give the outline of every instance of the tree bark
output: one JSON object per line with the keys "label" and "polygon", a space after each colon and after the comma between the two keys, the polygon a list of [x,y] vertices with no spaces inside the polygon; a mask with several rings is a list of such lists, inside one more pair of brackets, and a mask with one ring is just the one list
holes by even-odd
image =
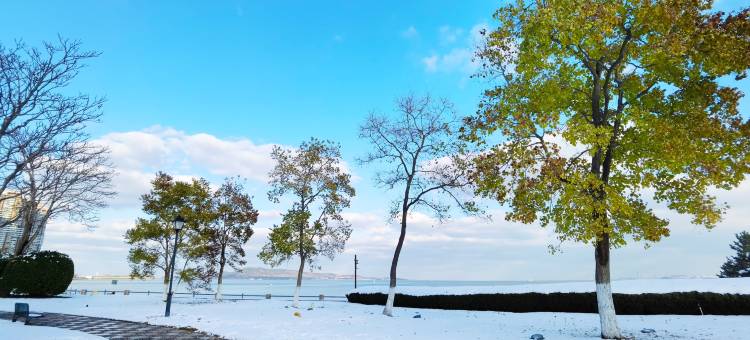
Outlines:
{"label": "tree bark", "polygon": [[45,227],[49,218],[49,214],[46,214],[38,219],[36,204],[31,208],[25,208],[30,210],[23,213],[23,218],[19,219],[20,225],[22,229],[22,234],[17,241],[15,250],[14,251],[14,256],[20,256],[29,253],[30,248]]}
{"label": "tree bark", "polygon": [[215,297],[216,301],[223,301],[222,288],[222,280],[220,276],[218,280],[217,291]]}
{"label": "tree bark", "polygon": [[220,261],[219,265],[219,269],[217,287],[217,292],[215,298],[218,302],[223,300],[222,291],[223,275],[224,269],[226,262],[224,251],[224,248],[222,248],[222,252]]}
{"label": "tree bark", "polygon": [[302,277],[304,270],[305,259],[303,255],[301,255],[300,258],[300,263],[298,271],[296,285],[293,302],[293,307],[295,308],[299,308],[299,298],[301,287],[302,281]]}
{"label": "tree bark", "polygon": [[170,279],[169,276],[170,270],[172,263],[170,262],[171,256],[169,244],[169,238],[166,236],[164,246],[165,252],[164,254],[165,258],[164,275],[163,283],[164,287],[163,299],[166,303],[168,292],[168,287]]}
{"label": "tree bark", "polygon": [[34,226],[34,216],[36,209],[35,207],[26,205],[25,205],[21,211],[22,215],[18,222],[16,223],[18,227],[22,228],[22,232],[16,243],[16,246],[14,252],[14,256],[18,256],[22,255],[27,251],[28,247],[31,243],[30,238],[31,233]]}
{"label": "tree bark", "polygon": [[165,273],[163,285],[164,286],[163,295],[163,300],[166,301],[167,299],[168,293],[169,281],[168,274]]}
{"label": "tree bark", "polygon": [[27,247],[29,235],[28,231],[25,226],[23,227],[22,228],[22,233],[20,237],[18,238],[14,252],[14,256],[19,256],[24,254],[25,250]]}
{"label": "tree bark", "polygon": [[393,307],[395,300],[395,290],[397,283],[397,268],[398,262],[404,241],[406,232],[408,208],[407,209],[408,189],[405,197],[402,209],[401,227],[400,234],[391,264],[390,273],[389,291],[387,300],[383,312],[384,315],[391,316],[393,315]]}
{"label": "tree bark", "polygon": [[[622,337],[617,323],[615,307],[613,301],[610,278],[610,242],[608,233],[602,233],[595,245],[595,276],[597,304],[601,327],[601,337],[605,339],[621,339]],[[612,160],[612,149],[610,146],[606,151],[606,156],[603,163],[603,154],[601,149],[597,150],[591,161],[591,173],[602,180],[602,187],[594,188],[591,193],[595,200],[603,201],[606,199],[604,186],[608,185],[608,178]],[[600,62],[596,62],[595,69],[593,73],[592,108],[592,122],[595,127],[602,127],[606,122],[606,118],[602,112],[601,106],[602,85],[600,81],[602,66]],[[595,212],[593,221],[600,221],[602,212]],[[617,137],[615,132],[613,138]]]}
{"label": "tree bark", "polygon": [[595,275],[597,302],[598,312],[600,317],[601,329],[601,337],[604,339],[621,339],[622,337],[617,322],[615,308],[612,295],[610,275],[610,249],[609,234],[604,234],[601,240],[597,241],[595,248]]}

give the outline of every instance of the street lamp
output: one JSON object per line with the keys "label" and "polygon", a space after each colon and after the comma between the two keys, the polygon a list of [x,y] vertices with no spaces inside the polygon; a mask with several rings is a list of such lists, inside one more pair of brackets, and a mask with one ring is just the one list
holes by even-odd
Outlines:
{"label": "street lamp", "polygon": [[169,317],[170,315],[171,302],[173,293],[172,286],[174,271],[179,235],[180,230],[183,228],[185,222],[182,216],[178,215],[172,222],[175,233],[175,243],[173,249],[173,255],[171,261],[170,277],[169,282],[169,287],[166,304],[165,317]]}

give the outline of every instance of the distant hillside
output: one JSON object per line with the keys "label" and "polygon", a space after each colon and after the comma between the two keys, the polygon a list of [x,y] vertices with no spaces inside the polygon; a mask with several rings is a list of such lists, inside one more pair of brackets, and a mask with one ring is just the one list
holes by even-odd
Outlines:
{"label": "distant hillside", "polygon": [[[246,267],[240,272],[228,272],[224,274],[224,278],[241,279],[261,278],[268,279],[272,279],[276,278],[280,279],[289,278],[296,278],[297,274],[297,270],[277,269],[254,267]],[[313,272],[305,271],[302,278],[341,280],[353,280],[353,275],[342,275],[331,273]],[[376,278],[358,276],[358,279],[368,280]]]}

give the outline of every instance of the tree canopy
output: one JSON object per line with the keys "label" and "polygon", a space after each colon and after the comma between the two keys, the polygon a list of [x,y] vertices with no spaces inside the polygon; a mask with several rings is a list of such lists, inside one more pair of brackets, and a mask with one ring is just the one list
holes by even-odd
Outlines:
{"label": "tree canopy", "polygon": [[210,216],[207,222],[201,229],[202,239],[205,243],[205,252],[203,256],[204,261],[205,275],[217,278],[217,290],[216,299],[221,300],[223,295],[221,291],[226,265],[238,271],[246,264],[244,246],[254,233],[252,226],[257,222],[258,212],[253,205],[251,196],[245,192],[244,186],[240,179],[231,177],[225,179],[219,188],[212,193],[211,197]]}
{"label": "tree canopy", "polygon": [[271,188],[268,193],[269,200],[278,204],[285,197],[291,199],[292,205],[284,215],[282,223],[272,227],[268,242],[264,246],[258,256],[263,262],[272,266],[276,266],[297,256],[300,260],[293,306],[298,308],[299,294],[305,263],[313,266],[316,259],[321,255],[332,259],[342,251],[352,232],[351,224],[342,217],[343,209],[349,207],[351,198],[356,194],[351,184],[351,175],[346,172],[342,166],[340,146],[332,142],[312,138],[302,143],[298,149],[286,149],[276,146],[273,150],[271,156],[277,163],[269,175]]}
{"label": "tree canopy", "polygon": [[43,42],[40,47],[31,47],[18,40],[13,46],[0,43],[0,194],[6,193],[6,189],[23,192],[24,188],[13,187],[13,183],[28,166],[35,166],[49,157],[53,158],[68,151],[77,149],[79,144],[85,143],[89,137],[86,131],[87,125],[98,121],[102,114],[103,98],[81,93],[71,93],[67,88],[85,66],[88,61],[99,56],[100,52],[83,50],[80,42],[59,37],[56,42]]}
{"label": "tree canopy", "polygon": [[[516,2],[495,12],[500,27],[486,34],[486,44],[477,54],[485,66],[480,75],[497,81],[487,92],[477,114],[467,119],[463,137],[486,147],[477,161],[476,181],[479,186],[478,193],[510,206],[509,220],[554,226],[562,240],[593,242],[608,234],[615,246],[626,244],[626,237],[654,242],[669,234],[668,220],[653,213],[651,201],[692,217],[693,223],[710,228],[716,225],[725,209],[709,192],[712,188],[729,189],[736,187],[750,170],[750,127],[737,108],[741,94],[725,77],[743,78],[750,64],[750,23],[747,10],[733,14],[710,12],[711,1],[686,2],[618,1],[594,2],[564,1]],[[498,134],[501,141],[493,146],[489,141]]]}
{"label": "tree canopy", "polygon": [[750,64],[750,10],[732,14],[710,12],[712,1],[593,1],[555,0],[547,1],[518,1],[500,8],[494,15],[499,25],[486,35],[486,44],[476,54],[484,67],[480,73],[494,84],[485,93],[477,114],[466,119],[462,137],[484,148],[476,157],[475,181],[478,193],[510,207],[505,219],[554,227],[559,239],[593,244],[595,248],[597,300],[603,338],[621,338],[610,286],[610,248],[625,245],[629,239],[656,242],[669,234],[669,221],[652,209],[660,205],[682,214],[692,215],[692,223],[712,229],[720,220],[725,208],[709,191],[736,188],[750,170],[750,123],[737,111],[742,92],[724,79],[743,79]]}
{"label": "tree canopy", "polygon": [[183,217],[185,222],[178,240],[178,255],[182,258],[181,262],[175,261],[175,272],[179,273],[179,279],[192,285],[205,286],[210,284],[211,275],[206,264],[200,261],[209,250],[205,241],[206,233],[202,232],[204,226],[212,221],[211,192],[207,181],[203,179],[194,179],[189,182],[175,180],[171,175],[159,172],[152,182],[152,191],[141,196],[142,209],[149,217],[138,218],[134,227],[128,230],[125,235],[126,242],[131,245],[128,257],[131,267],[131,277],[153,277],[158,269],[164,276],[164,283],[168,283],[168,278],[173,248],[175,241],[172,221],[179,215]]}

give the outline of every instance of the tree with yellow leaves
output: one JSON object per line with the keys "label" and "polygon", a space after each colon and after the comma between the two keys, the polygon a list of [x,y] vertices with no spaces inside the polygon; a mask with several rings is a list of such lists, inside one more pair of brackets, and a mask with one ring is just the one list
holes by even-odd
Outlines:
{"label": "tree with yellow leaves", "polygon": [[750,10],[729,14],[711,11],[712,1],[518,1],[495,12],[499,27],[485,34],[486,43],[477,53],[484,67],[480,74],[495,83],[486,93],[476,115],[466,118],[462,137],[482,147],[473,177],[480,193],[510,207],[507,220],[553,226],[560,239],[593,244],[595,251],[595,277],[602,338],[621,338],[610,287],[610,248],[625,245],[628,240],[655,242],[669,235],[669,220],[656,215],[648,203],[653,201],[679,213],[693,215],[692,223],[710,228],[718,223],[726,207],[707,192],[714,188],[727,190],[736,187],[750,170],[750,125],[737,110],[741,92],[731,85],[731,77],[742,79],[750,66]]}

